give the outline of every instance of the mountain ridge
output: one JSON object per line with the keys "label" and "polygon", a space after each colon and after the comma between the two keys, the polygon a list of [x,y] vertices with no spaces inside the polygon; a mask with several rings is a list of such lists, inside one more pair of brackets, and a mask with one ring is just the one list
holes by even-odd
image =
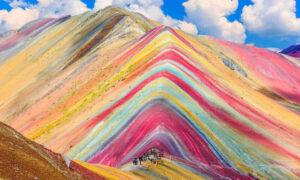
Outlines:
{"label": "mountain ridge", "polygon": [[35,178],[42,179],[46,178],[55,179],[93,179],[82,172],[69,168],[61,155],[54,153],[40,145],[29,140],[25,138],[11,128],[1,122],[0,123],[0,140],[1,138],[0,147],[0,158],[1,156],[0,165],[0,177],[7,179],[13,179],[17,178],[22,179],[37,179]]}
{"label": "mountain ridge", "polygon": [[[137,157],[154,146],[165,151],[166,157],[172,157],[171,163],[177,163],[174,167],[174,177],[179,172],[192,173],[200,177],[266,179],[278,178],[285,179],[299,178],[300,119],[299,114],[300,93],[299,66],[295,59],[263,49],[221,40],[213,37],[191,35],[154,22],[141,15],[112,6],[96,13],[88,12],[78,16],[47,20],[44,24],[33,24],[20,33],[28,33],[23,36],[17,34],[7,37],[15,40],[15,46],[0,40],[1,55],[0,64],[0,82],[5,85],[0,90],[0,119],[28,138],[56,152],[64,154],[80,164],[98,172],[107,173],[112,166],[117,171],[128,165],[133,157]],[[164,176],[162,172],[154,168],[148,175],[155,172],[160,176]],[[185,165],[177,165],[182,161]],[[125,174],[131,172],[118,171]],[[138,168],[137,172],[144,171]]]}
{"label": "mountain ridge", "polygon": [[300,57],[300,46],[299,44],[297,45],[293,45],[281,51],[280,53],[289,55],[290,56],[298,58]]}

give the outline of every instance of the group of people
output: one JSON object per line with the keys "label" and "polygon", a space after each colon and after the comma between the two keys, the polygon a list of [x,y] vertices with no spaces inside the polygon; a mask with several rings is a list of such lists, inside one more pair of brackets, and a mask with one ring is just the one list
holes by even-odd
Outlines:
{"label": "group of people", "polygon": [[146,162],[149,160],[152,163],[156,165],[158,164],[158,160],[162,160],[160,159],[162,158],[164,154],[164,150],[159,151],[159,150],[154,147],[155,148],[152,148],[142,155],[137,158],[138,157],[133,158],[133,163],[134,165],[138,165],[138,160],[139,162],[139,163],[141,166],[143,161]]}

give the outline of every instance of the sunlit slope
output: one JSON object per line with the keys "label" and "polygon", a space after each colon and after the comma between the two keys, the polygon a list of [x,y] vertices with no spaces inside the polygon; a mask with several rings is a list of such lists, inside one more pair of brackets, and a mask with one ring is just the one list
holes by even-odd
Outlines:
{"label": "sunlit slope", "polygon": [[[122,88],[123,95],[113,98],[110,107],[82,126],[87,128],[94,127],[86,138],[82,138],[81,142],[67,153],[70,157],[93,163],[100,163],[115,166],[119,166],[129,161],[134,157],[154,146],[160,147],[167,150],[169,154],[213,166],[220,170],[228,166],[248,174],[257,174],[261,177],[268,176],[266,171],[283,171],[279,174],[290,175],[288,171],[279,168],[273,161],[275,156],[277,161],[297,171],[299,155],[299,115],[283,107],[267,96],[262,94],[251,86],[263,87],[260,80],[253,75],[242,65],[245,76],[228,68],[218,59],[207,59],[193,46],[171,29],[159,26],[118,57],[115,59],[125,62],[114,76],[105,81],[102,87],[112,87],[107,99]],[[82,137],[85,132],[79,133],[79,127],[68,135],[77,133],[77,139]],[[96,92],[101,94],[101,86]],[[121,77],[126,79],[123,81],[118,81]],[[126,57],[130,56],[129,61],[125,61]],[[136,55],[130,58],[131,53]],[[114,87],[120,87],[113,91]],[[263,165],[266,169],[261,168]]]}
{"label": "sunlit slope", "polygon": [[[72,77],[78,71],[89,64],[97,58],[98,64],[103,62],[133,40],[137,39],[148,30],[155,26],[145,20],[141,20],[143,17],[115,7],[111,7],[96,13],[88,12],[84,14],[72,17],[66,17],[55,20],[49,19],[41,20],[28,27],[24,30],[0,40],[1,61],[0,70],[0,83],[4,85],[0,90],[0,102],[1,118],[7,120],[11,119],[49,94],[56,89],[62,87],[69,78],[72,82]],[[12,57],[4,56],[12,52],[14,53]]]}
{"label": "sunlit slope", "polygon": [[[267,50],[223,41],[212,37],[191,35],[163,26],[158,27],[141,15],[130,13],[118,8],[111,7],[95,14],[89,13],[73,17],[40,33],[37,38],[24,45],[24,50],[7,59],[0,65],[1,73],[0,81],[5,84],[0,91],[0,116],[3,121],[15,128],[27,137],[40,143],[57,152],[64,153],[90,167],[106,165],[121,168],[132,160],[154,146],[165,151],[168,156],[178,158],[169,161],[172,163],[185,162],[181,166],[176,165],[174,175],[182,171],[186,173],[193,169],[192,174],[202,178],[226,177],[243,179],[255,177],[261,179],[294,179],[300,176],[299,160],[300,156],[300,118],[299,114],[300,92],[300,66],[295,60]],[[194,167],[203,167],[206,171],[199,169]],[[59,39],[55,44],[52,39]]]}
{"label": "sunlit slope", "polygon": [[[92,164],[84,162],[77,160],[74,162],[96,174],[100,175],[106,179],[114,179],[118,180],[125,179],[136,179],[134,180],[143,179],[190,179],[201,180],[209,178],[219,179],[226,178],[215,173],[215,172],[200,166],[189,164],[190,168],[187,163],[186,165],[184,162],[178,161],[175,159],[171,160],[167,158],[162,158],[164,159],[160,160],[158,165],[151,164],[149,161],[145,162],[141,165],[133,165],[129,163],[122,166],[118,168],[112,167],[107,166],[99,164]],[[248,180],[248,176],[241,176],[243,178]]]}

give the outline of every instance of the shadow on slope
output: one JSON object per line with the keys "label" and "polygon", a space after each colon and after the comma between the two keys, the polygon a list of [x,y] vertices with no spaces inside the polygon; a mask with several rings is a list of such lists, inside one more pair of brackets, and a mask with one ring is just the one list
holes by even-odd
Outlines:
{"label": "shadow on slope", "polygon": [[90,177],[78,171],[73,170],[68,167],[65,161],[61,155],[53,152],[34,142],[27,139],[13,129],[3,123],[0,122],[0,178],[9,179],[61,179],[59,180],[68,179],[91,179]]}

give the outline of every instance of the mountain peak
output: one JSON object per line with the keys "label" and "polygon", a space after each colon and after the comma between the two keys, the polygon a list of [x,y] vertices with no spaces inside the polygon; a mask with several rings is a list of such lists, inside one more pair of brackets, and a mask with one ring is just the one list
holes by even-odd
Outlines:
{"label": "mountain peak", "polygon": [[[28,138],[37,142],[57,153],[65,154],[71,159],[71,165],[85,171],[90,170],[105,178],[120,177],[142,178],[151,177],[183,179],[208,177],[212,179],[295,179],[300,175],[298,150],[300,146],[300,78],[300,68],[295,59],[268,50],[221,40],[213,37],[192,35],[149,20],[140,14],[131,12],[115,6],[111,6],[97,12],[88,12],[80,15],[55,19],[44,19],[25,26],[22,30],[0,40],[0,81],[3,85],[0,89],[0,119]],[[140,166],[131,165],[133,159],[144,155],[151,147],[165,151],[165,156],[157,166],[147,162]]]}

